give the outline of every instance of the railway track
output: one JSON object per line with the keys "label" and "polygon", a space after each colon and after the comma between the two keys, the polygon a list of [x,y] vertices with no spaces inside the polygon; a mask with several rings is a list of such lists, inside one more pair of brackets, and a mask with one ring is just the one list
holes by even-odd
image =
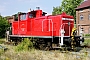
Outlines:
{"label": "railway track", "polygon": [[[40,39],[35,39],[36,42],[37,40],[37,44],[36,44],[39,49],[42,50],[55,50],[68,51],[66,50],[71,51],[79,51],[83,49],[83,48],[87,48],[90,49],[90,46],[84,45],[83,45],[79,47],[74,48],[76,49],[72,49],[69,47],[63,47],[51,48],[51,44],[47,42],[44,41],[46,40]],[[15,46],[21,42],[16,42],[18,41],[14,42],[10,41],[11,42],[6,42],[3,44],[11,45]],[[42,43],[39,43],[40,42]],[[45,47],[46,47],[46,48],[45,49]]]}
{"label": "railway track", "polygon": [[[51,48],[50,50],[65,50],[63,51],[68,50],[70,51],[71,50],[70,47],[60,47],[56,48]],[[7,45],[11,45],[15,46],[19,43],[11,42],[6,42],[3,44]],[[83,45],[85,46],[75,47],[80,50],[84,48],[86,48],[90,49],[90,46],[89,46]],[[41,47],[44,47],[42,46],[41,46],[39,47],[43,49],[40,50],[45,50]],[[49,50],[46,46],[46,48],[45,49]],[[73,51],[73,50],[72,49],[72,51]],[[75,51],[75,50],[74,49],[74,51]]]}

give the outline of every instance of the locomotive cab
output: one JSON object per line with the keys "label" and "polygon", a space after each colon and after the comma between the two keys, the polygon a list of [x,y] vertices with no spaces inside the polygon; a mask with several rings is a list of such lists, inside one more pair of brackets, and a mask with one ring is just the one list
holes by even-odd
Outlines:
{"label": "locomotive cab", "polygon": [[28,20],[28,18],[33,19],[31,18],[36,18],[44,16],[48,13],[44,12],[41,11],[43,10],[34,10],[32,11],[28,11],[28,13],[20,13],[18,17],[19,17],[19,20]]}
{"label": "locomotive cab", "polygon": [[48,13],[44,12],[42,12],[42,10],[32,10],[34,11],[29,11],[28,14],[28,18],[36,18],[44,16]]}
{"label": "locomotive cab", "polygon": [[32,10],[34,11],[30,11],[27,13],[20,13],[18,17],[19,17],[19,20],[28,20],[29,17],[29,19],[36,18],[43,16],[46,16],[44,15],[48,13],[42,12],[42,10]]}

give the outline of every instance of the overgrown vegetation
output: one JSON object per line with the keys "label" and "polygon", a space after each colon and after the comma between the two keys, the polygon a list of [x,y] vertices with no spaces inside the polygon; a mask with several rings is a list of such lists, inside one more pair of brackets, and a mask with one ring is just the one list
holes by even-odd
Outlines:
{"label": "overgrown vegetation", "polygon": [[[80,53],[78,52],[69,52],[69,51],[65,53],[66,52],[60,52],[60,50],[47,51],[37,50],[36,49],[32,51],[31,50],[33,49],[33,45],[31,41],[33,39],[31,38],[32,39],[25,38],[19,45],[16,46],[6,45],[1,44],[4,46],[8,48],[8,50],[4,52],[2,49],[0,52],[0,60],[89,60],[90,59],[89,52],[86,51],[86,47],[85,50],[81,51]],[[90,44],[90,39],[86,39],[85,42],[89,42]]]}
{"label": "overgrown vegetation", "polygon": [[34,49],[33,42],[31,42],[32,38],[31,39],[27,38],[24,38],[24,39],[21,43],[16,46],[15,51],[29,51],[33,49]]}
{"label": "overgrown vegetation", "polygon": [[4,50],[0,48],[0,54],[1,56],[4,52]]}
{"label": "overgrown vegetation", "polygon": [[90,56],[89,58],[86,54],[82,53],[79,54],[75,53],[71,53],[73,52],[69,53],[70,52],[66,53],[62,53],[59,51],[45,51],[35,50],[32,52],[27,51],[23,52],[19,52],[17,53],[14,51],[10,49],[10,50],[6,52],[3,54],[2,55],[0,59],[1,60],[89,60],[90,58]]}
{"label": "overgrown vegetation", "polygon": [[86,46],[90,46],[90,38],[86,38],[84,42],[84,43]]}

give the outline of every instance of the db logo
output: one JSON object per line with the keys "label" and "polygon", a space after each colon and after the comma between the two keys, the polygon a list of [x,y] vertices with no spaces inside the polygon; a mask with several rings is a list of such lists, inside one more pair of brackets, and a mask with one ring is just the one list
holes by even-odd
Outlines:
{"label": "db logo", "polygon": [[25,31],[25,28],[21,28],[22,31]]}

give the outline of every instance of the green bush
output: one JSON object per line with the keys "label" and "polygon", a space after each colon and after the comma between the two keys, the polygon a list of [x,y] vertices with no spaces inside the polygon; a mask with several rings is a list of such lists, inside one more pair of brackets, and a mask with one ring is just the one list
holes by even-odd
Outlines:
{"label": "green bush", "polygon": [[17,45],[15,50],[18,51],[28,51],[33,49],[34,47],[33,46],[33,42],[31,42],[32,38],[31,39],[25,38],[24,39],[21,43]]}
{"label": "green bush", "polygon": [[85,36],[90,36],[90,34],[85,34]]}
{"label": "green bush", "polygon": [[5,17],[0,16],[0,38],[4,38],[5,37],[5,33],[6,31],[9,26],[8,21]]}

